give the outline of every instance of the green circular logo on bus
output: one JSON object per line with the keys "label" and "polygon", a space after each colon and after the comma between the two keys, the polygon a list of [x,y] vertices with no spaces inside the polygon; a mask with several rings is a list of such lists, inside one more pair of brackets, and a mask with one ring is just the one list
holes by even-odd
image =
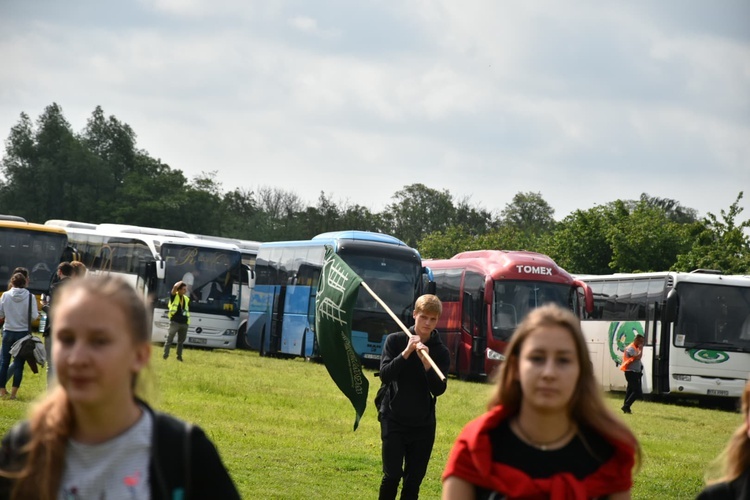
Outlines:
{"label": "green circular logo on bus", "polygon": [[629,321],[627,322],[611,322],[609,329],[609,345],[610,355],[613,361],[619,365],[622,363],[622,354],[627,346],[634,341],[637,334],[644,335],[642,323],[635,321]]}
{"label": "green circular logo on bus", "polygon": [[720,351],[710,350],[704,349],[696,350],[694,349],[689,351],[689,354],[692,359],[698,362],[708,364],[713,364],[722,363],[728,360],[729,356],[726,352]]}

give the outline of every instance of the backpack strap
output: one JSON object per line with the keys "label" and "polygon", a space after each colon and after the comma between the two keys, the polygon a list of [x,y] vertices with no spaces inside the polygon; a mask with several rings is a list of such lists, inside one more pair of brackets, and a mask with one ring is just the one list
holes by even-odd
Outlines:
{"label": "backpack strap", "polygon": [[28,308],[27,323],[27,327],[30,334],[32,329],[31,324],[31,320],[32,300],[33,295],[30,291],[29,294]]}
{"label": "backpack strap", "polygon": [[[154,435],[152,441],[152,470],[155,487],[152,491],[160,492],[160,497],[171,500],[190,500],[192,491],[191,485],[192,473],[192,441],[195,428],[192,424],[159,412],[154,412]],[[177,459],[181,453],[181,459]]]}

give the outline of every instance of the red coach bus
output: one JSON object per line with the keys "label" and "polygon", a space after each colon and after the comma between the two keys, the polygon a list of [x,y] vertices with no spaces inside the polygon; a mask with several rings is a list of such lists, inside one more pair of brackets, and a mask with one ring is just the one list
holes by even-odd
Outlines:
{"label": "red coach bus", "polygon": [[425,260],[423,264],[433,272],[436,286],[436,294],[443,302],[443,311],[437,327],[443,341],[449,349],[451,356],[450,372],[462,379],[474,379],[488,376],[502,360],[505,347],[516,327],[534,307],[551,302],[570,309],[581,319],[584,311],[593,311],[593,295],[588,285],[570,275],[546,255],[525,251],[481,250],[460,253],[449,259],[441,260]]}

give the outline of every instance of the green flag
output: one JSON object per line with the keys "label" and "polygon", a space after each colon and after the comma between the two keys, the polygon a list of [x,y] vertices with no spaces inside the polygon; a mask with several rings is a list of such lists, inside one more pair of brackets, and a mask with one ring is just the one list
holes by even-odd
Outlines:
{"label": "green flag", "polygon": [[356,412],[354,430],[356,430],[367,403],[369,384],[362,371],[360,360],[351,343],[351,328],[353,311],[361,279],[333,250],[331,246],[326,246],[325,258],[318,286],[315,305],[315,325],[318,347],[324,363],[330,375],[339,388],[351,402]]}

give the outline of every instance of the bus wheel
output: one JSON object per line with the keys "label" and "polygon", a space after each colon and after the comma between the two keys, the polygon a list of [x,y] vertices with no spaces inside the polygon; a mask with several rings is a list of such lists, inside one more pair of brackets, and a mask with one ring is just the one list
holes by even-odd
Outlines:
{"label": "bus wheel", "polygon": [[265,347],[265,327],[264,327],[261,334],[260,340],[259,351],[259,355],[264,358],[267,354]]}
{"label": "bus wheel", "polygon": [[246,350],[250,348],[249,347],[246,336],[246,324],[242,325],[238,331],[237,337],[236,348]]}

